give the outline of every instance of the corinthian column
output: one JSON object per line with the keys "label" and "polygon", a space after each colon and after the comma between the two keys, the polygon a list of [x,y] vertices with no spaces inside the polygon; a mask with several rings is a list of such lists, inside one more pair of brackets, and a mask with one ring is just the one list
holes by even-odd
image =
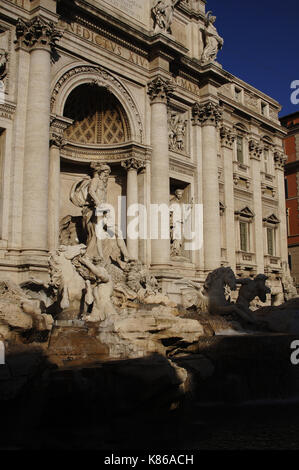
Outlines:
{"label": "corinthian column", "polygon": [[234,198],[233,177],[233,147],[236,136],[232,130],[232,129],[226,126],[222,126],[221,131],[220,129],[221,145],[223,150],[224,172],[224,184],[225,202],[226,208],[225,212],[226,222],[226,238],[227,260],[234,272],[236,269],[236,253],[235,230]]}
{"label": "corinthian column", "polygon": [[[136,219],[137,213],[135,213],[134,205],[137,208],[138,200],[138,184],[137,173],[139,169],[144,168],[144,162],[135,158],[130,159],[122,162],[121,164],[127,171],[127,233],[127,245],[128,251],[130,255],[133,259],[138,259],[139,255],[138,248],[139,242],[139,238],[134,238],[129,227],[132,222]],[[138,230],[138,222],[136,225],[136,233]]]}
{"label": "corinthian column", "polygon": [[17,41],[25,43],[30,53],[30,64],[27,107],[24,168],[23,207],[23,249],[42,254],[48,250],[48,185],[49,163],[49,140],[50,106],[51,52],[56,42],[61,35],[54,28],[53,23],[46,21],[40,17],[36,17],[27,23],[19,19],[16,29]]}
{"label": "corinthian column", "polygon": [[210,271],[219,268],[221,264],[221,232],[219,206],[219,192],[218,169],[217,140],[217,127],[222,115],[222,111],[220,106],[211,101],[203,104],[196,103],[193,107],[193,122],[197,121],[201,123],[202,129],[202,145],[203,161],[202,165],[203,177],[203,210],[204,232],[204,250],[205,270]]}
{"label": "corinthian column", "polygon": [[168,265],[170,260],[170,250],[169,229],[167,230],[168,234],[168,240],[162,232],[162,221],[165,225],[165,227],[169,227],[169,161],[168,138],[167,104],[170,93],[175,89],[169,81],[159,76],[148,84],[148,91],[151,101],[151,134],[152,156],[151,179],[151,204],[161,206],[161,212],[164,206],[163,221],[161,216],[158,228],[158,239],[152,239],[152,243],[151,260],[153,265]]}

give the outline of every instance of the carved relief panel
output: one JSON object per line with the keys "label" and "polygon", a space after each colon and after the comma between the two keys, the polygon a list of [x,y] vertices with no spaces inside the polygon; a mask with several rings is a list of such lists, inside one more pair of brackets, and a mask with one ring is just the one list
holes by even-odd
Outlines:
{"label": "carved relief panel", "polygon": [[188,152],[188,133],[189,129],[188,122],[188,116],[187,112],[180,112],[173,109],[168,109],[168,126],[169,146],[169,150],[186,155]]}

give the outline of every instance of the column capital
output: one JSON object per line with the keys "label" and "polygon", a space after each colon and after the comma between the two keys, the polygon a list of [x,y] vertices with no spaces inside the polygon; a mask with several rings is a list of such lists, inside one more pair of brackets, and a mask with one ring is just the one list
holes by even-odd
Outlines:
{"label": "column capital", "polygon": [[15,43],[17,48],[22,47],[29,51],[34,49],[41,48],[53,53],[55,50],[57,41],[62,37],[62,32],[55,28],[54,22],[47,21],[40,16],[37,16],[31,20],[27,22],[19,18],[16,25],[16,38]]}
{"label": "column capital", "polygon": [[150,97],[152,103],[160,102],[163,103],[167,104],[168,101],[170,96],[174,91],[175,89],[175,85],[169,80],[159,75],[150,82],[148,84],[148,94]]}
{"label": "column capital", "polygon": [[122,161],[121,164],[122,167],[128,171],[131,170],[135,170],[137,171],[143,169],[145,166],[145,161],[134,158],[130,158],[130,159]]}
{"label": "column capital", "polygon": [[220,130],[221,143],[222,147],[225,147],[232,150],[234,142],[236,138],[236,134],[232,128],[228,127],[223,125]]}
{"label": "column capital", "polygon": [[64,147],[66,144],[66,142],[62,135],[54,132],[51,132],[50,135],[50,139],[49,141],[50,147],[56,147],[60,149]]}
{"label": "column capital", "polygon": [[205,103],[200,103],[196,102],[192,107],[192,120],[194,125],[209,126],[213,126],[217,127],[222,118],[223,112],[222,107],[218,104],[210,101]]}
{"label": "column capital", "polygon": [[274,154],[275,169],[284,171],[284,168],[287,161],[287,156],[282,152],[284,151],[275,151]]}
{"label": "column capital", "polygon": [[262,146],[261,146],[259,141],[254,139],[250,139],[249,142],[249,153],[250,159],[254,159],[260,161],[263,150]]}

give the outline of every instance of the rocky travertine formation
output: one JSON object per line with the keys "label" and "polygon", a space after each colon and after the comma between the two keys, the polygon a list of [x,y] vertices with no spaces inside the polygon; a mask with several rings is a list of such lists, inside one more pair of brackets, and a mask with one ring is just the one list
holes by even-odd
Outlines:
{"label": "rocky travertine formation", "polygon": [[0,337],[6,340],[13,340],[18,341],[23,333],[30,332],[35,333],[40,332],[48,333],[51,331],[54,321],[52,315],[43,314],[41,308],[41,304],[39,300],[30,299],[20,287],[11,281],[2,281],[0,284]]}
{"label": "rocky travertine formation", "polygon": [[102,343],[108,345],[111,357],[117,358],[122,357],[128,357],[133,358],[146,356],[151,353],[159,353],[164,356],[167,352],[167,347],[176,345],[177,348],[182,343],[186,345],[190,345],[198,342],[199,338],[204,335],[204,330],[199,321],[190,319],[179,318],[177,309],[164,306],[153,306],[151,310],[139,309],[135,312],[130,314],[124,313],[120,315],[112,317],[100,324],[99,329],[98,337]]}

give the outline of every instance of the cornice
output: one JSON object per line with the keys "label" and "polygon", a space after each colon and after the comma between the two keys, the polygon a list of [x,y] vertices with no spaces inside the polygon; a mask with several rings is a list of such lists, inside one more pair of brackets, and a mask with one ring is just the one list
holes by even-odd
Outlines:
{"label": "cornice", "polygon": [[131,142],[119,145],[105,146],[100,147],[95,145],[90,145],[86,147],[86,145],[76,145],[66,140],[63,150],[61,152],[61,157],[66,160],[84,163],[92,161],[95,162],[119,163],[125,160],[135,158],[144,161],[150,161],[151,155],[151,148],[134,142]]}
{"label": "cornice", "polygon": [[[85,0],[64,0],[64,4],[69,6],[70,11],[77,7],[79,13],[80,11],[93,17],[95,26],[101,23],[105,25],[107,29],[114,29],[117,33],[121,32],[125,36],[130,38],[133,44],[139,43],[140,47],[147,48],[148,52],[150,53],[152,49],[156,49],[158,47],[172,52],[172,55],[176,56],[179,54],[185,54],[189,51],[187,48],[175,40],[175,38],[169,35],[148,33],[150,32],[141,26],[135,27],[110,14],[102,9],[90,4]],[[75,11],[71,14],[75,15]]]}
{"label": "cornice", "polygon": [[233,113],[242,117],[245,117],[248,121],[254,119],[256,120],[259,126],[270,128],[271,132],[280,132],[283,136],[287,135],[286,129],[281,126],[279,121],[274,121],[253,111],[253,110],[240,103],[235,102],[234,100],[219,92],[219,98],[223,104],[227,104],[233,109]]}
{"label": "cornice", "polygon": [[290,137],[299,135],[299,123],[289,128],[282,125],[282,130],[286,132],[287,133],[286,137]]}
{"label": "cornice", "polygon": [[218,88],[223,85],[229,82],[229,74],[217,63],[210,63],[204,66],[202,66],[198,60],[190,57],[185,56],[181,58],[180,63],[176,63],[176,67],[183,71],[186,70],[198,79],[201,87],[207,83],[210,83]]}

